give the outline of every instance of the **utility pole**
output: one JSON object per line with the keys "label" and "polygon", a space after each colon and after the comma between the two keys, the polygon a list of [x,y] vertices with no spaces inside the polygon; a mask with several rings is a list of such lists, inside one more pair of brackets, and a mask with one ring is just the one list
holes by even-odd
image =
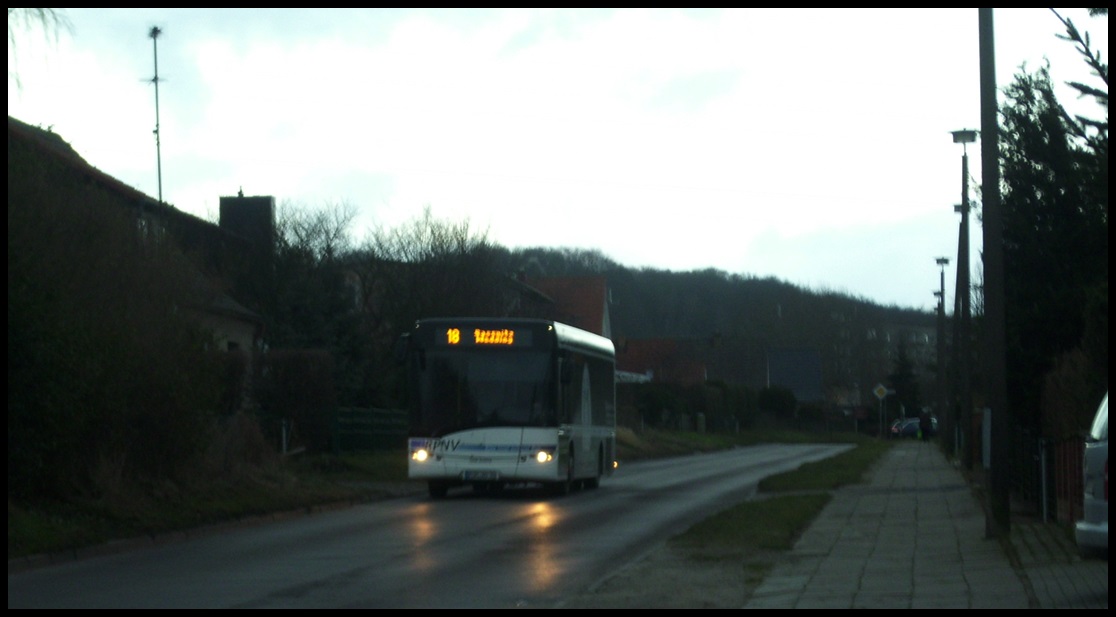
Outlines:
{"label": "utility pole", "polygon": [[161,170],[161,147],[159,113],[159,91],[158,86],[159,80],[158,73],[157,50],[157,40],[162,32],[157,26],[153,26],[148,33],[153,42],[154,56],[154,76],[150,81],[155,85],[155,106],[156,120],[154,132],[157,152],[158,195],[160,204],[163,202]]}
{"label": "utility pole", "polygon": [[979,8],[979,48],[980,52],[983,215],[983,244],[985,283],[984,347],[983,354],[987,394],[987,409],[991,414],[990,441],[990,460],[991,468],[988,496],[988,511],[991,516],[986,518],[986,536],[1006,537],[1010,530],[1008,455],[1010,421],[1006,391],[1006,337],[1002,219],[1000,191],[998,110],[995,73],[993,8]]}

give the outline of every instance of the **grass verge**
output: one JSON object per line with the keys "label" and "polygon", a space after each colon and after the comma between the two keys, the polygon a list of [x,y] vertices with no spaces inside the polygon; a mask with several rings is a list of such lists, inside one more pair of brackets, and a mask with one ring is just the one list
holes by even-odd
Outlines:
{"label": "grass verge", "polygon": [[154,487],[130,487],[111,495],[76,498],[69,502],[40,504],[8,503],[8,560],[34,555],[67,553],[113,540],[153,536],[288,512],[303,511],[338,504],[364,502],[394,493],[406,480],[406,457],[401,450],[339,456],[308,456],[293,458],[266,472],[212,481]]}
{"label": "grass verge", "polygon": [[795,470],[767,478],[760,482],[759,491],[768,495],[741,503],[701,521],[671,540],[672,545],[699,553],[712,551],[724,554],[736,554],[750,550],[789,550],[800,535],[830,500],[830,491],[846,485],[860,482],[868,469],[894,444],[868,438],[854,439],[855,447],[832,458],[805,464]]}

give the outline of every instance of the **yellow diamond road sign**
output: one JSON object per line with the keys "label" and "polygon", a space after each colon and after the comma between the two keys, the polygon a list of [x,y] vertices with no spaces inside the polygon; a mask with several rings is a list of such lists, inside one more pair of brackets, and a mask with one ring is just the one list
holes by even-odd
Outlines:
{"label": "yellow diamond road sign", "polygon": [[888,392],[887,388],[883,384],[878,384],[873,391],[879,400],[884,399]]}

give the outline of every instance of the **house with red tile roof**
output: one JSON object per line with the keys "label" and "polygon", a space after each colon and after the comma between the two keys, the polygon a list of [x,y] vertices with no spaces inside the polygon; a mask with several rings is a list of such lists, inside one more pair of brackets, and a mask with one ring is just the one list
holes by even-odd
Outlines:
{"label": "house with red tile roof", "polygon": [[685,386],[704,384],[708,377],[706,364],[703,358],[702,342],[680,339],[655,338],[653,339],[621,339],[616,345],[618,380],[628,382],[649,382],[670,383]]}
{"label": "house with red tile roof", "polygon": [[519,304],[512,312],[512,316],[543,318],[561,322],[608,338],[612,337],[609,310],[609,293],[606,276],[584,276],[580,277],[544,277],[534,278],[520,277],[516,279],[521,289]]}

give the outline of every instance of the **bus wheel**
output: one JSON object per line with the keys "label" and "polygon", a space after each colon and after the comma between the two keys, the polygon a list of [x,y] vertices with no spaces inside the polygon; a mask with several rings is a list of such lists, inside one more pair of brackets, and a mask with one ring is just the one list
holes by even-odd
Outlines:
{"label": "bus wheel", "polygon": [[597,455],[596,470],[595,475],[584,480],[584,487],[590,489],[595,489],[599,487],[600,483],[600,479],[603,474],[603,467],[602,465],[603,457],[600,451]]}
{"label": "bus wheel", "polygon": [[574,482],[574,461],[572,449],[567,459],[566,470],[566,476],[564,480],[557,481],[551,485],[551,492],[556,495],[568,495],[572,490]]}
{"label": "bus wheel", "polygon": [[443,482],[433,481],[428,482],[428,489],[430,497],[438,499],[446,497],[448,490],[448,485]]}

